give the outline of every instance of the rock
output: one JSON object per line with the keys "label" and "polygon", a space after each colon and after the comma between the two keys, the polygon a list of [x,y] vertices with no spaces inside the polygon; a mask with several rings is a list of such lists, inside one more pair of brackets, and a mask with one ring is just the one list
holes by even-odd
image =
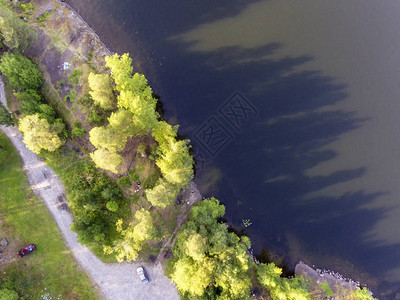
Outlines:
{"label": "rock", "polygon": [[8,241],[5,239],[4,239],[0,241],[0,245],[4,247],[8,246]]}

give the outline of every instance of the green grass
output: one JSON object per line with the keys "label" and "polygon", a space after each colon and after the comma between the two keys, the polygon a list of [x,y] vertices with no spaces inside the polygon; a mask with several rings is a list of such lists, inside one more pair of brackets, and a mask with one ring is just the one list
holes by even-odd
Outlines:
{"label": "green grass", "polygon": [[9,228],[13,238],[20,240],[23,245],[34,242],[38,249],[23,259],[18,258],[3,271],[1,275],[0,285],[10,285],[18,291],[23,298],[42,299],[41,295],[48,293],[56,298],[59,294],[64,299],[74,299],[78,296],[82,299],[94,299],[98,298],[86,274],[80,270],[70,252],[66,247],[55,222],[44,204],[33,195],[28,185],[24,173],[21,169],[22,162],[17,152],[4,134],[0,132],[0,144],[5,148],[0,163],[0,207],[5,225]]}
{"label": "green grass", "polygon": [[319,284],[322,289],[326,292],[325,297],[329,297],[333,296],[333,293],[327,282],[323,282],[325,283],[321,283]]}

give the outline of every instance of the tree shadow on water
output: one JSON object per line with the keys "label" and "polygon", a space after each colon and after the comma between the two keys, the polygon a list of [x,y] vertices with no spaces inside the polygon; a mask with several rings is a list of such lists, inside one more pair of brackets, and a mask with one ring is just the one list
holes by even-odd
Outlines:
{"label": "tree shadow on water", "polygon": [[[383,274],[385,268],[393,267],[393,260],[379,261],[380,267],[370,258],[387,252],[389,248],[365,244],[364,237],[385,214],[386,209],[365,209],[367,205],[384,196],[385,192],[356,188],[352,191],[340,191],[340,186],[359,179],[367,172],[368,165],[354,168],[325,167],[322,175],[309,175],[311,169],[346,154],[335,152],[333,145],[345,135],[363,126],[370,119],[357,116],[355,112],[339,108],[340,102],[347,100],[346,85],[331,77],[323,75],[322,71],[296,70],[312,59],[309,55],[293,58],[287,57],[280,60],[268,59],[282,47],[276,43],[249,50],[238,47],[220,49],[199,59],[208,67],[214,69],[200,84],[202,89],[207,88],[207,93],[215,95],[193,103],[193,111],[201,110],[201,106],[208,105],[218,119],[232,134],[233,140],[213,161],[226,175],[219,185],[219,196],[227,205],[228,220],[239,225],[242,219],[250,218],[254,225],[246,230],[254,240],[256,251],[260,253],[263,247],[278,244],[278,249],[286,249],[286,255],[293,256],[285,239],[286,232],[293,233],[302,245],[303,250],[308,251],[318,260],[317,255],[321,253],[351,261],[355,266],[367,271],[376,278]],[[255,106],[259,115],[254,118],[242,112],[239,129],[235,130],[217,110],[227,104],[221,94],[228,95],[233,86]],[[292,268],[300,257],[289,257],[285,260]],[[336,197],[324,193],[324,189],[334,190]],[[204,146],[192,138],[194,146],[200,149]],[[355,269],[351,274],[357,281],[359,269]],[[193,132],[186,132],[189,137]]]}

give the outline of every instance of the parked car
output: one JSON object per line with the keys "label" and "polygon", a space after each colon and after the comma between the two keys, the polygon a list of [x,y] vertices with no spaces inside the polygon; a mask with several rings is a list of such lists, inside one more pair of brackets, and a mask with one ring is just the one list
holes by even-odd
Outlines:
{"label": "parked car", "polygon": [[138,275],[144,285],[145,284],[149,282],[149,281],[146,275],[145,271],[143,267],[138,267],[137,270]]}
{"label": "parked car", "polygon": [[22,249],[17,252],[18,256],[22,257],[30,253],[36,249],[36,246],[33,244],[31,244],[26,247]]}

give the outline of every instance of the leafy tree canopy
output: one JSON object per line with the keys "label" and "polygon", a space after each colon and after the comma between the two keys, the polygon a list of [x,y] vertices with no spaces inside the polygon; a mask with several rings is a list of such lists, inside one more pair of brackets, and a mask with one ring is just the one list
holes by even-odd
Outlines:
{"label": "leafy tree canopy", "polygon": [[39,114],[25,116],[24,118],[20,119],[19,126],[20,131],[24,134],[24,141],[29,149],[38,154],[43,149],[50,151],[53,151],[60,147],[63,143],[58,135],[64,129],[63,124],[58,122],[52,125],[45,119],[41,118]]}
{"label": "leafy tree canopy", "polygon": [[113,93],[111,85],[111,80],[108,74],[98,74],[90,73],[88,77],[89,88],[93,91],[89,92],[93,99],[95,104],[99,106],[105,110],[113,110],[116,106],[116,100]]}
{"label": "leafy tree canopy", "polygon": [[173,126],[164,121],[159,121],[154,127],[152,131],[152,135],[156,140],[159,144],[163,144],[168,143],[171,139],[176,139],[179,125]]}
{"label": "leafy tree canopy", "polygon": [[273,300],[310,300],[312,295],[308,292],[308,288],[303,278],[296,277],[291,279],[281,277],[282,269],[278,267],[273,263],[267,264],[260,264],[257,268],[257,275],[260,282],[266,289],[268,289]]}
{"label": "leafy tree canopy", "polygon": [[188,141],[177,141],[174,139],[170,139],[168,142],[160,144],[159,150],[161,153],[159,157],[156,161],[157,166],[159,167],[165,179],[170,183],[178,185],[183,186],[189,183],[193,176],[193,158],[189,151],[187,144]]}
{"label": "leafy tree canopy", "polygon": [[212,198],[203,201],[198,205],[193,208],[187,224],[182,228],[178,234],[176,243],[174,249],[173,272],[171,276],[173,281],[181,292],[189,296],[201,296],[205,295],[219,299],[245,299],[248,297],[251,285],[250,272],[251,261],[246,252],[251,243],[247,237],[240,238],[233,233],[228,232],[226,224],[220,223],[216,219],[224,215],[225,209],[223,205],[220,205],[218,199]]}
{"label": "leafy tree canopy", "polygon": [[41,73],[37,66],[27,58],[17,53],[12,53],[8,52],[2,55],[0,66],[0,70],[5,76],[11,85],[17,88],[36,90],[41,86],[43,82],[43,78]]}
{"label": "leafy tree canopy", "polygon": [[148,201],[154,206],[164,209],[170,205],[174,202],[180,190],[180,188],[179,187],[168,182],[163,179],[160,179],[156,186],[152,189],[148,190],[146,190],[146,196]]}
{"label": "leafy tree canopy", "polygon": [[96,166],[105,170],[108,170],[114,173],[118,173],[118,169],[121,164],[122,164],[124,160],[122,156],[119,154],[115,152],[108,151],[108,150],[104,148],[101,148],[97,150],[90,154],[90,156],[96,165]]}
{"label": "leafy tree canopy", "polygon": [[116,257],[119,262],[126,261],[133,261],[137,259],[139,251],[141,250],[143,245],[145,241],[157,238],[157,232],[153,218],[150,212],[146,211],[142,208],[135,212],[133,222],[131,222],[125,230],[123,227],[123,222],[124,221],[120,220],[116,223],[117,231],[121,233],[122,238],[114,243],[113,247],[109,246],[104,247],[104,251],[107,255],[115,252],[117,255]]}
{"label": "leafy tree canopy", "polygon": [[122,151],[125,147],[127,137],[115,130],[110,126],[106,127],[100,126],[102,127],[94,127],[89,133],[91,143],[97,148],[105,148],[111,152]]}
{"label": "leafy tree canopy", "polygon": [[117,91],[128,90],[132,90],[132,83],[130,79],[132,75],[133,68],[131,64],[132,64],[132,60],[127,52],[121,56],[115,53],[113,56],[106,56],[105,59],[106,65],[111,71],[111,75],[115,82]]}
{"label": "leafy tree canopy", "polygon": [[123,135],[127,136],[131,136],[136,135],[137,131],[133,122],[133,114],[131,111],[121,108],[116,112],[112,113],[108,120],[111,127],[112,128]]}
{"label": "leafy tree canopy", "polygon": [[10,49],[22,52],[26,50],[33,41],[35,35],[32,31],[32,29],[9,9],[1,4],[0,6],[0,36],[4,45]]}

